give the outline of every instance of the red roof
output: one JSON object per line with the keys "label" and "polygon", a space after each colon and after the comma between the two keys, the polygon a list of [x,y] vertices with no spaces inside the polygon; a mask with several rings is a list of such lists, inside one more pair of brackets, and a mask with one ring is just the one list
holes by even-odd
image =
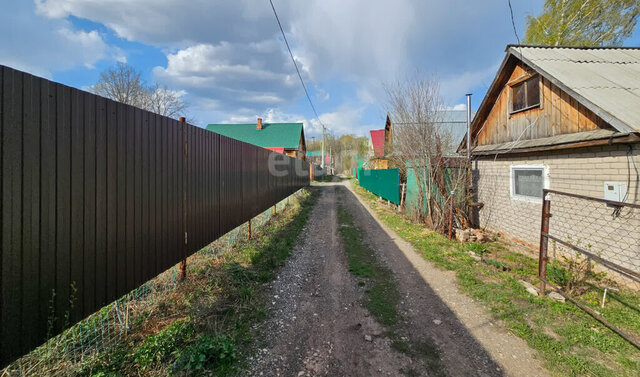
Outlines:
{"label": "red roof", "polygon": [[374,157],[384,157],[385,154],[384,149],[385,130],[384,129],[380,130],[370,130],[372,145],[373,145],[374,153]]}
{"label": "red roof", "polygon": [[282,154],[284,154],[284,147],[267,147],[264,149],[266,149]]}

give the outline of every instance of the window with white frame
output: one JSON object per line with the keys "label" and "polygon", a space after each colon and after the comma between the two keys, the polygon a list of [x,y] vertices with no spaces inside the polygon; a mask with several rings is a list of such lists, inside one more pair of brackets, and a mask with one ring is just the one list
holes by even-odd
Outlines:
{"label": "window with white frame", "polygon": [[525,166],[511,166],[511,193],[513,197],[526,199],[541,200],[545,186],[545,170],[543,166],[530,165],[532,166],[523,165]]}

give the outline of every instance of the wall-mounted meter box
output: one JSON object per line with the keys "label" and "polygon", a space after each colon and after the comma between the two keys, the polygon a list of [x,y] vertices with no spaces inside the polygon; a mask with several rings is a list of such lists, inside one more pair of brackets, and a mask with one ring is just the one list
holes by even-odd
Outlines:
{"label": "wall-mounted meter box", "polygon": [[619,202],[623,202],[627,193],[627,184],[623,182],[604,182],[604,199],[607,200]]}

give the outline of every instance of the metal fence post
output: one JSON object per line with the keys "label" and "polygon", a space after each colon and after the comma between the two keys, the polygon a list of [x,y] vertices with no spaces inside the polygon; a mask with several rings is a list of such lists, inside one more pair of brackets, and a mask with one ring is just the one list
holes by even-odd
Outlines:
{"label": "metal fence post", "polygon": [[540,295],[543,296],[546,294],[546,278],[548,255],[548,238],[547,236],[549,231],[550,207],[551,203],[547,196],[549,194],[545,188],[543,191],[543,198],[541,220],[540,246],[539,251],[539,265],[538,276],[540,280]]}
{"label": "metal fence post", "polygon": [[187,169],[187,159],[188,155],[187,144],[186,125],[184,117],[180,117],[180,122],[182,127],[183,145],[183,169],[182,174],[183,182],[183,226],[184,232],[183,255],[183,259],[180,263],[179,270],[180,268],[179,279],[184,280],[186,276],[186,259],[188,238],[187,227],[187,178],[188,174]]}
{"label": "metal fence post", "polygon": [[448,215],[449,219],[448,239],[452,241],[453,233],[453,208],[454,210],[453,201],[454,197],[453,196],[454,192],[452,192],[450,197],[449,199],[450,203],[449,208],[449,213]]}

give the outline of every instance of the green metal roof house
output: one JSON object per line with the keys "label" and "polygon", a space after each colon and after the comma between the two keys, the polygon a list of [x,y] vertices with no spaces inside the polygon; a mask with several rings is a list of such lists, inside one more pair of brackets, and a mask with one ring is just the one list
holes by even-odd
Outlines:
{"label": "green metal roof house", "polygon": [[295,158],[306,159],[306,148],[302,123],[262,123],[262,119],[258,118],[256,124],[211,124],[207,125],[206,130],[228,137],[281,153]]}

